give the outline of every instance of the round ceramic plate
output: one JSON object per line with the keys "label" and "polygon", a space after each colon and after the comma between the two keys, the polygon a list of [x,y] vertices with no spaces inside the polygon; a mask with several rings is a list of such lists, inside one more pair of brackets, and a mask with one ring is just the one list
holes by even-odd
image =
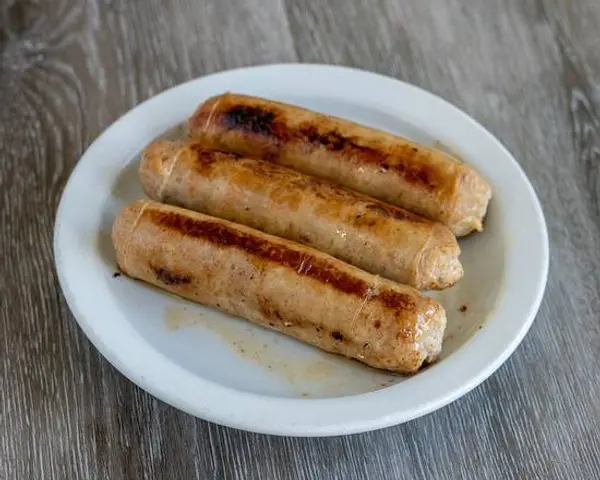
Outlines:
{"label": "round ceramic plate", "polygon": [[[84,153],[65,188],[56,219],[54,245],[56,266],[65,297],[77,321],[94,345],[117,368],[140,387],[173,406],[207,420],[247,430],[284,435],[315,436],[346,434],[380,428],[413,419],[446,405],[480,384],[508,358],[524,337],[535,316],[544,291],[548,266],[548,241],[544,218],[534,191],[517,162],[488,131],[454,106],[420,89],[383,76],[346,68],[316,65],[274,65],[228,71],[200,78],[166,91],[136,107],[107,129]],[[440,361],[409,379],[370,369],[352,361],[330,355],[279,334],[202,306],[193,304],[116,273],[115,257],[110,238],[111,224],[119,208],[143,195],[137,176],[139,150],[159,136],[181,136],[180,126],[203,100],[228,90],[292,103],[399,134],[422,143],[449,150],[478,169],[495,190],[484,232],[461,241],[465,278],[450,290],[435,294],[448,311],[448,325]]]}

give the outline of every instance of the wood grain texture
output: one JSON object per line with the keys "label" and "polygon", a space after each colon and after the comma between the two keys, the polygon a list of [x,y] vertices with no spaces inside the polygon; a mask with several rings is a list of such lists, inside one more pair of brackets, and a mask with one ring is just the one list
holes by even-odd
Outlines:
{"label": "wood grain texture", "polygon": [[[329,2],[325,0],[178,0],[173,2],[109,0],[3,0],[0,4],[0,293],[0,479],[270,478],[472,479],[600,479],[600,167],[600,4],[595,0],[508,0],[489,2],[466,0],[399,2],[392,0]],[[54,215],[63,186],[82,152],[107,125],[139,102],[175,84],[212,71],[253,64],[296,60],[345,64],[385,73],[427,88],[463,108],[495,133],[517,157],[541,197],[551,235],[551,270],[546,296],[531,332],[511,359],[483,385],[448,407],[408,424],[362,435],[324,439],[279,438],[241,432],[200,421],[159,402],[118,374],[84,338],[66,307],[53,272],[51,245]]]}

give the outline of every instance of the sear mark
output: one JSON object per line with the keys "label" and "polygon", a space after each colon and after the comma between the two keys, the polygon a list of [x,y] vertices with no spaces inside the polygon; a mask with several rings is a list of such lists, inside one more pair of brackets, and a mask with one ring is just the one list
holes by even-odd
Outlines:
{"label": "sear mark", "polygon": [[386,307],[396,309],[407,310],[415,308],[415,300],[411,296],[391,291],[383,291],[376,296]]}
{"label": "sear mark", "polygon": [[155,275],[157,279],[166,285],[182,285],[191,283],[192,279],[191,276],[174,272],[166,268],[153,265],[149,265]]}
{"label": "sear mark", "polygon": [[338,331],[333,331],[331,334],[331,335],[335,340],[339,341],[343,341],[344,338],[342,333]]}
{"label": "sear mark", "polygon": [[224,113],[223,121],[227,128],[232,129],[240,130],[259,135],[270,137],[277,137],[276,131],[277,127],[275,123],[275,112],[252,106],[237,105]]}
{"label": "sear mark", "polygon": [[334,131],[328,132],[322,134],[313,126],[309,126],[299,131],[309,143],[323,146],[330,151],[339,151],[350,145],[350,141],[339,133]]}
{"label": "sear mark", "polygon": [[212,166],[215,162],[224,161],[238,160],[242,158],[241,156],[235,153],[222,151],[215,149],[207,149],[200,143],[194,143],[190,145],[190,150],[195,154],[194,165],[197,170],[201,172]]}
{"label": "sear mark", "polygon": [[400,152],[393,154],[389,153],[384,150],[361,144],[356,138],[345,136],[336,131],[321,132],[315,125],[309,124],[298,129],[298,138],[312,145],[319,146],[333,152],[343,152],[349,156],[355,156],[359,158],[361,163],[368,163],[379,167],[380,172],[384,174],[393,171],[403,177],[407,182],[421,185],[429,189],[436,188],[438,184],[435,178],[433,169],[427,165],[414,160],[420,155],[417,148],[404,149]]}
{"label": "sear mark", "polygon": [[[277,243],[254,234],[239,230],[229,225],[214,221],[194,218],[179,212],[164,212],[159,210],[147,209],[144,214],[154,225],[176,232],[180,235],[195,238],[199,238],[224,248],[228,247],[240,249],[255,257],[287,267],[294,270],[299,274],[310,277],[337,290],[364,298],[369,292],[369,282],[341,268],[334,262],[326,258],[316,256],[283,243]],[[402,309],[414,309],[416,305],[414,298],[410,295],[389,289],[381,292],[372,299],[382,301],[387,308]],[[303,268],[303,265],[310,265],[310,268]]]}

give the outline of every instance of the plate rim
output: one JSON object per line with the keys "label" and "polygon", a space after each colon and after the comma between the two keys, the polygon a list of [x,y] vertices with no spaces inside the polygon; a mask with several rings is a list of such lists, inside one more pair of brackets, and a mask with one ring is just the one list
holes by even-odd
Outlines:
{"label": "plate rim", "polygon": [[[323,64],[278,63],[231,69],[201,76],[165,90],[139,104],[122,115],[103,131],[87,148],[71,172],[63,190],[56,214],[53,244],[55,267],[64,297],[75,319],[90,341],[109,362],[131,381],[154,396],[187,413],[222,425],[260,433],[295,436],[326,436],[364,432],[405,422],[417,418],[447,405],[482,383],[503,364],[523,340],[534,320],[544,295],[549,267],[549,241],[546,223],[541,205],[533,187],[520,165],[501,142],[476,120],[446,100],[417,86],[384,75],[355,68]],[[249,415],[245,418],[228,415],[227,408],[215,413],[214,406],[199,405],[180,398],[163,385],[158,384],[149,377],[133,370],[131,365],[105,343],[94,328],[90,315],[80,305],[70,285],[64,265],[63,237],[65,225],[62,221],[73,186],[83,171],[95,158],[92,154],[110,133],[126,122],[128,116],[133,115],[177,89],[189,88],[210,78],[243,75],[258,71],[299,69],[339,75],[361,76],[380,83],[390,83],[393,88],[405,89],[445,109],[469,124],[495,146],[517,172],[537,222],[541,264],[536,276],[534,295],[523,314],[523,321],[509,343],[503,347],[502,351],[478,369],[478,373],[462,383],[449,389],[445,393],[407,410],[397,411],[387,408],[384,414],[353,420],[316,421],[312,424],[292,421],[271,423],[259,415]],[[204,387],[213,389],[211,395],[241,399],[255,405],[261,404],[260,412],[268,412],[270,408],[282,408],[291,411],[333,411],[343,406],[342,415],[368,407],[369,403],[386,406],[400,390],[396,386],[377,391],[346,397],[318,399],[304,399],[272,397],[242,392],[202,379]],[[436,366],[435,371],[442,375],[454,364],[458,364],[475,338],[484,336],[485,332],[476,334],[451,356]],[[430,369],[410,379],[415,387],[431,377]],[[189,376],[196,376],[180,367],[173,365]],[[150,347],[160,357],[160,352]],[[165,356],[162,361],[171,362]]]}

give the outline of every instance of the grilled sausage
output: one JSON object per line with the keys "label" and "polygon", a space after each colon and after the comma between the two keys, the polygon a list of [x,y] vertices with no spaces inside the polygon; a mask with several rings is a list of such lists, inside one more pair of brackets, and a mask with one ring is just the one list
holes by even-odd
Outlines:
{"label": "grilled sausage", "polygon": [[124,208],[113,224],[112,236],[119,268],[126,274],[193,301],[212,306],[291,336],[327,351],[355,359],[371,366],[399,373],[414,373],[425,362],[432,362],[440,351],[446,320],[445,311],[438,303],[413,289],[367,273],[316,250],[227,221],[176,207],[149,201],[137,201]]}
{"label": "grilled sausage", "polygon": [[260,158],[292,168],[307,174],[323,177],[345,186],[407,209],[433,220],[444,223],[458,236],[464,236],[474,230],[482,230],[482,223],[491,195],[491,188],[474,169],[442,152],[391,134],[298,107],[258,98],[234,94],[224,94],[208,100],[199,107],[191,118],[189,124],[190,135],[202,140],[206,147],[226,150],[242,155]]}
{"label": "grilled sausage", "polygon": [[262,231],[306,244],[365,270],[420,289],[445,289],[461,278],[463,272],[458,257],[460,249],[454,236],[444,225],[432,222],[402,209],[336,186],[325,180],[315,178],[275,164],[213,150],[205,150],[200,144],[158,141],[151,144],[143,153],[140,168],[140,179],[145,192],[150,198],[243,224]]}

